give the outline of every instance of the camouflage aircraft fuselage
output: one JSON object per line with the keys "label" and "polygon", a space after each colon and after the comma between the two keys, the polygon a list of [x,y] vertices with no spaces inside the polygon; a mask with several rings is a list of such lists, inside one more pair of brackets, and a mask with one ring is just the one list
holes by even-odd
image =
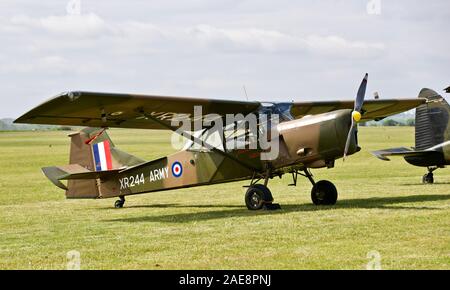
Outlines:
{"label": "camouflage aircraft fuselage", "polygon": [[[342,157],[351,119],[351,110],[340,110],[332,112],[279,123],[278,130],[279,153],[276,159],[269,161],[263,161],[260,157],[262,150],[238,149],[228,152],[229,158],[213,150],[201,149],[187,149],[159,159],[130,166],[111,175],[98,178],[98,191],[83,192],[86,187],[80,187],[80,183],[93,182],[85,180],[73,180],[69,177],[69,184],[67,192],[67,198],[78,198],[82,197],[103,198],[122,196],[165,190],[220,183],[256,178],[269,171],[271,177],[308,168],[333,167],[335,159]],[[85,130],[74,136],[82,141],[72,140],[72,148],[76,148],[70,155],[77,155],[74,151],[91,150],[89,145],[84,143],[95,134],[95,130]],[[83,157],[70,162],[80,164],[88,170],[95,171],[94,162]],[[125,159],[124,152],[117,152],[114,147],[112,154],[115,167],[119,169],[122,164],[121,159]],[[357,146],[355,138],[350,149],[350,154],[357,152]],[[100,142],[110,138],[104,133],[95,142]],[[60,168],[70,175],[71,171],[67,168]],[[92,156],[80,152],[79,156]]]}

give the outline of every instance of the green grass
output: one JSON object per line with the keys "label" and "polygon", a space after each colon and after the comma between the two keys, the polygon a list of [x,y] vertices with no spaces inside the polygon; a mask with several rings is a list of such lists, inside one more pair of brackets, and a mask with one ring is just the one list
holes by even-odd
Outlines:
{"label": "green grass", "polygon": [[[438,170],[435,175],[436,185],[421,185],[421,178],[426,170],[408,165],[401,159],[383,162],[370,155],[370,150],[413,144],[413,128],[360,128],[360,138],[363,151],[348,158],[344,163],[338,159],[335,169],[313,170],[317,180],[328,179],[335,183],[340,193],[338,205],[330,207],[317,207],[310,204],[310,183],[302,178],[297,187],[288,187],[289,177],[271,180],[269,184],[275,199],[282,206],[282,210],[251,212],[246,209],[243,200],[245,182],[231,183],[128,197],[125,208],[118,210],[112,208],[114,200],[65,200],[64,192],[52,185],[40,172],[40,167],[67,164],[69,139],[64,132],[0,132],[0,269],[66,269],[68,251],[75,250],[81,252],[81,269],[360,269],[364,269],[370,260],[367,256],[370,251],[379,251],[382,269],[450,269],[450,178],[448,170]],[[169,132],[129,130],[111,130],[110,135],[118,147],[146,159],[156,158],[171,153]]]}

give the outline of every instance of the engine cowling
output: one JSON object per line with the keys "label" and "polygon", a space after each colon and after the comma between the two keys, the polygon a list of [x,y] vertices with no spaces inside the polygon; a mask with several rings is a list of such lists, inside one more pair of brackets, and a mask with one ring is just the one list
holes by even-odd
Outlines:
{"label": "engine cowling", "polygon": [[[306,116],[300,119],[284,122],[278,125],[278,130],[280,134],[280,161],[285,166],[297,163],[301,163],[311,168],[329,167],[333,167],[335,159],[342,157],[345,147],[346,140],[351,126],[352,110],[345,109],[317,115]],[[357,140],[356,132],[352,138],[349,150],[349,155],[359,151]]]}

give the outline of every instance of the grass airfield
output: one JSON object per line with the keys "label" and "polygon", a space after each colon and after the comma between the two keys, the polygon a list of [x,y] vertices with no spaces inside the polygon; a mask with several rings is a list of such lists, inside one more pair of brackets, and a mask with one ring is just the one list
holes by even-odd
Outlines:
{"label": "grass airfield", "polygon": [[[450,171],[446,169],[435,171],[435,185],[422,185],[421,178],[427,170],[407,165],[401,157],[385,163],[370,155],[370,150],[414,145],[414,128],[396,127],[371,128],[360,127],[360,144],[363,150],[344,161],[336,160],[336,168],[313,170],[316,180],[327,179],[334,182],[339,192],[339,200],[336,206],[318,207],[312,205],[310,198],[311,184],[305,179],[299,179],[297,187],[286,186],[293,181],[288,174],[281,179],[275,178],[268,183],[276,202],[281,204],[283,210],[250,212],[244,205],[245,182],[230,183],[134,196],[128,197],[124,209],[113,209],[115,199],[95,200],[66,200],[63,191],[51,184],[40,171],[40,167],[68,163],[69,141],[66,132],[0,132],[0,269],[66,269],[68,261],[67,252],[75,250],[81,253],[81,269],[364,269],[378,258],[382,269],[450,269]],[[148,160],[172,153],[169,132],[133,130],[110,130],[109,135],[119,148]],[[372,256],[371,251],[379,252],[380,257]]]}

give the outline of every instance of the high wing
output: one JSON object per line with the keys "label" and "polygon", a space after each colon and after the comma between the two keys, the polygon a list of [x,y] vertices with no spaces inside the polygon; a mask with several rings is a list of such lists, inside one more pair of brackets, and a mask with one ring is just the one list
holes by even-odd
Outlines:
{"label": "high wing", "polygon": [[[365,100],[362,110],[363,112],[362,120],[380,120],[389,116],[397,114],[414,108],[426,102],[426,99],[417,98],[412,99],[396,99],[374,100]],[[292,116],[297,119],[307,115],[315,115],[341,109],[353,109],[354,105],[354,101],[319,101],[317,102],[294,102],[291,111]]]}
{"label": "high wing", "polygon": [[[260,102],[235,101],[227,100],[207,99],[142,95],[105,93],[83,92],[78,91],[61,94],[43,103],[17,119],[14,123],[46,124],[93,127],[111,127],[149,129],[177,129],[170,124],[173,119],[188,118],[193,122],[194,116],[194,106],[201,106],[202,116],[213,115],[223,117],[227,114],[241,114],[246,115],[253,112],[258,112],[262,105]],[[363,108],[365,120],[379,119],[414,108],[426,101],[426,99],[409,99],[373,100],[366,101]],[[326,102],[309,102],[277,103],[281,105],[287,105],[293,118],[297,119],[307,115],[313,115],[341,109],[353,109],[354,101],[330,101]]]}
{"label": "high wing", "polygon": [[174,116],[194,118],[194,106],[201,106],[203,115],[216,114],[222,116],[241,113],[245,115],[254,111],[260,107],[260,102],[250,102],[208,99],[173,97],[142,95],[83,92],[67,92],[59,95],[38,106],[17,119],[15,123],[46,124],[79,126],[94,127],[110,127],[152,129],[167,129],[166,126],[161,125],[160,121],[169,124]]}

